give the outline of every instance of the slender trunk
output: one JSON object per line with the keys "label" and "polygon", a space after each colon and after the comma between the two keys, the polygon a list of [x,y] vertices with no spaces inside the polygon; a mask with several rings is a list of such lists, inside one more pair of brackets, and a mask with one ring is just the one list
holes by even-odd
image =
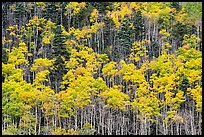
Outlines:
{"label": "slender trunk", "polygon": [[171,130],[170,135],[174,135],[173,129],[173,125],[170,125],[170,132]]}
{"label": "slender trunk", "polygon": [[96,34],[97,47],[98,50],[97,53],[100,53],[100,49],[99,36],[98,31]]}
{"label": "slender trunk", "polygon": [[202,125],[201,127],[202,123],[202,113],[200,112],[198,112],[199,118],[198,120],[199,122],[198,121],[199,125],[198,132],[199,130],[198,134],[201,135],[202,135]]}
{"label": "slender trunk", "polygon": [[38,135],[42,134],[41,133],[41,111],[39,109],[39,123],[38,127],[39,127],[38,131]]}
{"label": "slender trunk", "polygon": [[28,128],[29,132],[29,135],[31,135],[31,128],[30,130],[31,126],[31,121],[29,121],[29,128],[28,126],[29,130]]}
{"label": "slender trunk", "polygon": [[121,112],[122,114],[122,118],[121,131],[121,135],[124,135],[124,117],[123,112]]}
{"label": "slender trunk", "polygon": [[150,135],[151,133],[150,122],[147,121],[147,126],[148,128],[147,135]]}
{"label": "slender trunk", "polygon": [[91,105],[90,110],[90,114],[89,112],[90,116],[90,123],[92,126],[93,120],[93,110],[92,112],[93,109]]}
{"label": "slender trunk", "polygon": [[176,124],[176,135],[179,135],[179,123],[178,122],[174,123]]}
{"label": "slender trunk", "polygon": [[195,104],[193,100],[192,107],[192,111],[190,111],[191,123],[191,131],[192,135],[195,135],[196,133],[194,125],[194,108]]}
{"label": "slender trunk", "polygon": [[[134,112],[133,115],[133,134],[135,135],[137,135],[137,131],[136,118]],[[135,134],[134,133],[135,131]]]}
{"label": "slender trunk", "polygon": [[[156,128],[155,126],[156,132],[155,130],[155,135],[158,135],[158,129],[159,127],[157,123],[155,124]],[[159,118],[157,116],[156,120],[159,124]]]}
{"label": "slender trunk", "polygon": [[100,126],[102,125],[101,118],[101,113],[100,102],[98,103],[99,111],[98,109],[99,115],[98,128],[97,127],[98,131],[98,134],[100,134]]}
{"label": "slender trunk", "polygon": [[102,39],[102,52],[104,49],[104,32],[102,27],[101,31],[102,31],[101,35]]}
{"label": "slender trunk", "polygon": [[[94,102],[93,111],[93,126],[95,130],[96,126],[96,122],[95,117],[96,113],[95,108],[95,104]],[[93,100],[94,100],[94,99],[93,98]]]}
{"label": "slender trunk", "polygon": [[59,127],[62,128],[61,122],[61,118],[59,117],[58,119],[59,123]]}
{"label": "slender trunk", "polygon": [[81,123],[80,124],[82,129],[83,121],[83,107],[81,110]]}
{"label": "slender trunk", "polygon": [[147,135],[147,119],[145,115],[145,117],[144,130],[144,134]]}
{"label": "slender trunk", "polygon": [[35,111],[36,120],[35,125],[35,135],[37,132],[38,120],[38,111],[37,106],[36,104]]}
{"label": "slender trunk", "polygon": [[101,120],[102,118],[102,135],[105,135],[105,127],[106,129],[105,124],[106,126],[105,122],[105,118],[104,114],[105,116],[105,111],[103,106],[101,105],[102,110],[101,108],[102,115]]}
{"label": "slender trunk", "polygon": [[77,131],[77,110],[75,108],[75,113],[76,111],[75,116],[75,131]]}
{"label": "slender trunk", "polygon": [[108,120],[107,118],[108,123],[107,127],[108,129],[108,135],[110,135],[110,131],[111,133],[110,128],[110,117],[111,119],[110,113],[110,109],[108,109]]}
{"label": "slender trunk", "polygon": [[163,130],[163,134],[166,135],[166,127],[164,122],[162,122],[163,124],[163,128],[162,126]]}

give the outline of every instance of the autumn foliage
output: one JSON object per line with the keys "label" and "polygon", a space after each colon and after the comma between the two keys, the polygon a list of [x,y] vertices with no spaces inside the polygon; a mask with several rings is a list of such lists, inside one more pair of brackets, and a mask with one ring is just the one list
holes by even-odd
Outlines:
{"label": "autumn foliage", "polygon": [[190,135],[202,134],[202,34],[201,3],[197,2],[178,2],[106,2],[100,3],[94,2],[4,2],[2,6],[3,13],[2,26],[2,134],[35,135],[81,135],[86,134],[119,135]]}

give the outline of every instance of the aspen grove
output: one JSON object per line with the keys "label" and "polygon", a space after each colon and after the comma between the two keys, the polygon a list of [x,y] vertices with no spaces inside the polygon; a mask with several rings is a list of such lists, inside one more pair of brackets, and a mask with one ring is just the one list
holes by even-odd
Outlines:
{"label": "aspen grove", "polygon": [[202,135],[202,2],[197,2],[2,2],[2,134],[11,135]]}

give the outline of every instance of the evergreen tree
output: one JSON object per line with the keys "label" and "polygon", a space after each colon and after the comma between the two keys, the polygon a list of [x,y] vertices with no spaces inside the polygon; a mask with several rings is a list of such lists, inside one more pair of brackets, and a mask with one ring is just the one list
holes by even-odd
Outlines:
{"label": "evergreen tree", "polygon": [[14,10],[14,14],[16,18],[16,23],[18,24],[22,24],[20,23],[24,20],[22,20],[23,16],[27,15],[26,14],[26,10],[24,6],[23,2],[17,2],[16,5],[16,9]]}
{"label": "evergreen tree", "polygon": [[177,8],[175,9],[179,12],[181,9],[182,8],[180,4],[178,3],[180,2],[171,2],[170,7],[175,8]]}
{"label": "evergreen tree", "polygon": [[100,3],[96,2],[87,2],[87,4],[89,4],[94,8],[98,9],[99,11],[99,13],[105,14],[105,11],[108,10],[110,9],[108,8],[111,8],[113,4],[112,2],[104,2]]}
{"label": "evergreen tree", "polygon": [[109,40],[114,38],[110,37],[110,33],[112,33],[110,31],[112,27],[113,29],[114,23],[110,18],[106,17],[104,17],[103,20],[105,25],[104,26],[103,32],[104,31],[103,33],[104,37],[104,46],[105,46],[101,53],[105,53],[111,58],[112,58],[110,46],[111,44],[111,40]]}
{"label": "evergreen tree", "polygon": [[132,42],[133,30],[130,26],[131,26],[130,19],[128,16],[125,16],[125,17],[121,24],[117,33],[117,39],[116,44],[113,51],[113,54],[115,61],[119,61],[121,59],[125,59],[125,58],[130,52],[130,50],[132,46]]}
{"label": "evergreen tree", "polygon": [[4,34],[5,29],[3,28],[7,28],[9,24],[9,22],[7,18],[8,14],[7,16],[8,12],[9,7],[8,9],[9,6],[9,2],[8,2],[4,4],[2,4],[2,36],[4,36],[5,32]]}
{"label": "evergreen tree", "polygon": [[186,76],[184,76],[183,79],[182,84],[181,82],[180,88],[185,94],[189,85],[189,82]]}
{"label": "evergreen tree", "polygon": [[55,3],[56,2],[46,2],[47,6],[46,4],[46,12],[44,14],[45,19],[49,19],[50,18],[52,22],[56,22],[57,26],[58,25],[60,21],[60,17],[56,6]]}
{"label": "evergreen tree", "polygon": [[55,32],[55,34],[53,46],[53,54],[52,52],[53,57],[56,57],[54,63],[54,67],[51,73],[51,74],[53,78],[57,84],[58,85],[57,88],[55,83],[55,87],[58,92],[59,88],[59,83],[61,82],[62,78],[63,75],[67,72],[65,67],[65,63],[63,59],[63,58],[67,60],[69,59],[69,54],[66,48],[66,43],[65,45],[66,39],[66,37],[63,33],[62,35],[62,30],[61,25],[57,25]]}
{"label": "evergreen tree", "polygon": [[67,60],[69,56],[69,55],[66,49],[66,43],[65,45],[66,39],[66,37],[63,33],[62,35],[62,30],[61,26],[62,27],[61,25],[57,25],[57,27],[55,31],[55,34],[53,46],[53,56],[59,56],[57,55],[64,56]]}
{"label": "evergreen tree", "polygon": [[142,2],[106,2],[102,3],[92,2],[85,3],[75,2],[18,2],[3,2],[2,7],[2,111],[2,134],[39,135],[72,135],[76,134],[83,135],[114,135],[149,135],[153,134],[158,135],[202,135],[202,31],[202,3],[190,2],[154,2],[150,3]]}
{"label": "evergreen tree", "polygon": [[59,17],[61,17],[57,19],[59,19],[57,22],[57,24],[60,24],[64,26],[66,30],[67,28],[66,29],[67,25],[67,19],[65,18],[67,18],[64,13],[65,13],[66,9],[65,11],[65,8],[68,3],[69,2],[61,2],[60,5],[59,9],[60,7],[60,13]]}
{"label": "evergreen tree", "polygon": [[8,60],[8,54],[4,48],[2,48],[2,62],[6,64]]}
{"label": "evergreen tree", "polygon": [[182,44],[183,38],[185,34],[189,34],[193,35],[191,34],[196,34],[196,27],[193,25],[178,23],[174,25],[170,33],[172,33],[172,36],[174,40],[175,40],[178,47],[182,46]]}
{"label": "evergreen tree", "polygon": [[63,74],[65,74],[67,72],[65,66],[65,62],[62,57],[63,56],[58,55],[56,58],[55,62],[53,63],[54,69],[53,68],[53,73],[56,78],[61,79]]}
{"label": "evergreen tree", "polygon": [[141,14],[141,11],[137,11],[136,14],[135,13],[133,19],[134,31],[136,39],[136,41],[142,40],[145,35],[145,30],[144,21]]}

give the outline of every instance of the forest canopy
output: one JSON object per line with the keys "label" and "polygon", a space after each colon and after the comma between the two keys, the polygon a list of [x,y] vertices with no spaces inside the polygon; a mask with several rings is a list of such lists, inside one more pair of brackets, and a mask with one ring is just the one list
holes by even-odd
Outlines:
{"label": "forest canopy", "polygon": [[7,135],[121,135],[202,135],[202,129],[202,6],[202,2],[2,2],[2,134]]}

